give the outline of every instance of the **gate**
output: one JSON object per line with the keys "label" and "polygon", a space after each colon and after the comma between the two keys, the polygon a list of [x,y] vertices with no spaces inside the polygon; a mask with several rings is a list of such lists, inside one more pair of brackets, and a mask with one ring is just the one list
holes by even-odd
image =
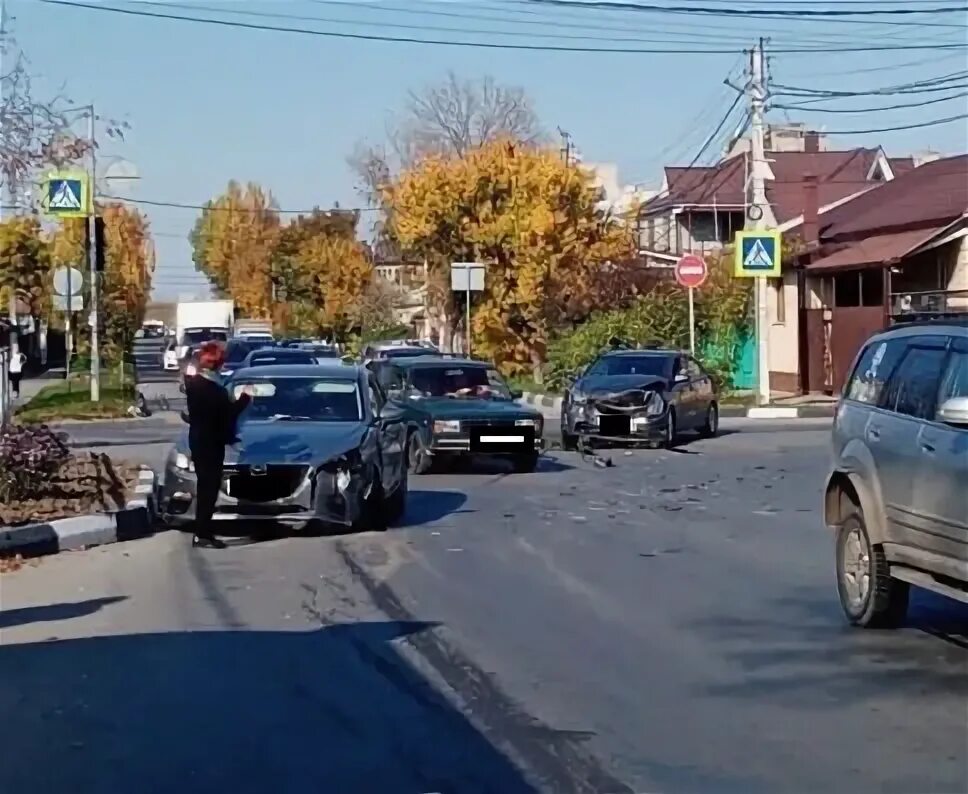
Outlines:
{"label": "gate", "polygon": [[886,328],[885,313],[883,306],[867,306],[863,307],[844,307],[806,310],[806,383],[808,391],[838,394],[843,387],[856,354],[870,337]]}

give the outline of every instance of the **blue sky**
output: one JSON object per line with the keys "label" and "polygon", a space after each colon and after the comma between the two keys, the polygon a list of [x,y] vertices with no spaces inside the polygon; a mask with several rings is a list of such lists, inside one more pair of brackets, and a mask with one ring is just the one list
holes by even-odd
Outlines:
{"label": "blue sky", "polygon": [[[618,163],[621,181],[659,184],[662,164],[688,163],[727,109],[735,94],[721,82],[728,73],[739,79],[740,49],[756,35],[769,34],[776,49],[808,39],[829,44],[965,43],[967,30],[914,25],[934,22],[966,24],[964,15],[918,15],[903,26],[823,21],[810,23],[621,13],[490,0],[436,3],[415,0],[388,5],[312,2],[193,2],[213,11],[170,10],[175,13],[266,24],[381,35],[455,39],[460,34],[426,29],[445,26],[519,34],[467,36],[463,39],[574,46],[674,47],[615,41],[620,38],[674,39],[688,49],[710,47],[735,50],[729,54],[666,55],[533,52],[364,41],[246,30],[48,5],[31,0],[8,0],[13,33],[31,61],[39,94],[63,88],[75,103],[94,102],[100,113],[127,120],[132,126],[125,143],[104,142],[103,154],[124,156],[135,163],[143,177],[129,195],[148,201],[200,204],[220,192],[230,178],[255,181],[270,189],[283,209],[358,205],[353,176],[345,161],[359,140],[382,141],[387,117],[399,108],[407,90],[439,80],[449,69],[470,78],[486,75],[526,88],[549,132],[560,126],[570,133],[587,161]],[[968,69],[966,52],[914,50],[871,53],[777,54],[771,60],[774,82],[815,88],[857,90],[928,78]],[[186,237],[198,211],[144,205],[157,240],[156,297],[172,297],[198,288]],[[882,144],[891,156],[931,148],[947,153],[965,152],[968,129],[963,122],[924,129],[833,138],[836,147]],[[966,112],[965,100],[872,114],[806,115],[792,118],[843,129],[897,126]],[[853,106],[887,105],[929,97],[860,97]],[[342,23],[235,15],[233,11],[346,20]],[[165,11],[157,6],[118,2],[113,7]],[[812,8],[844,8],[843,2],[798,6]],[[783,111],[773,111],[771,120],[784,121]]]}

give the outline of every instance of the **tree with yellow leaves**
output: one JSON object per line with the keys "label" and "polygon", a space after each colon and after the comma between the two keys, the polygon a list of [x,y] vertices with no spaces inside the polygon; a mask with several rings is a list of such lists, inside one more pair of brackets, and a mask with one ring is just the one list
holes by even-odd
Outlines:
{"label": "tree with yellow leaves", "polygon": [[310,297],[310,305],[315,306],[315,323],[317,332],[330,332],[339,339],[344,338],[357,324],[357,308],[373,277],[373,268],[361,244],[354,239],[341,235],[317,234],[305,240],[294,257],[293,264],[298,271],[298,281],[307,287]]}
{"label": "tree with yellow leaves", "polygon": [[485,289],[474,314],[475,348],[491,357],[508,372],[528,371],[539,381],[547,342],[555,328],[583,319],[594,309],[613,301],[627,289],[626,265],[635,253],[631,225],[599,209],[599,192],[586,170],[563,163],[557,152],[517,145],[503,139],[466,152],[462,157],[432,157],[417,162],[384,190],[383,197],[395,235],[409,253],[427,261],[430,273],[429,295],[443,316],[447,334],[455,329],[464,297],[451,294],[449,287],[449,264],[454,261],[479,261],[487,265]]}
{"label": "tree with yellow leaves", "polygon": [[6,307],[10,290],[14,290],[30,303],[32,314],[40,316],[46,313],[51,286],[51,253],[49,244],[43,235],[40,225],[35,218],[21,216],[0,223],[0,306]]}
{"label": "tree with yellow leaves", "polygon": [[267,318],[271,316],[272,292],[272,260],[280,232],[279,216],[270,193],[252,182],[245,187],[232,180],[224,194],[207,203],[190,236],[196,268],[209,278],[218,290],[232,297],[240,314],[250,317]]}
{"label": "tree with yellow leaves", "polygon": [[127,349],[142,322],[150,293],[154,266],[154,249],[150,237],[147,219],[138,211],[117,203],[98,208],[104,223],[105,267],[101,282],[101,310],[104,315],[105,342],[110,353],[111,348],[117,351]]}

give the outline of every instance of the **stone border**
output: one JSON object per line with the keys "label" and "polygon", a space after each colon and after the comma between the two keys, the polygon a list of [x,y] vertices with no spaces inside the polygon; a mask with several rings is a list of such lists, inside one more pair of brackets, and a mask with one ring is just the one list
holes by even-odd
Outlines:
{"label": "stone border", "polygon": [[134,494],[123,510],[107,513],[73,517],[14,527],[0,528],[0,554],[18,554],[33,557],[141,538],[152,533],[156,522],[156,476],[153,470],[142,467]]}

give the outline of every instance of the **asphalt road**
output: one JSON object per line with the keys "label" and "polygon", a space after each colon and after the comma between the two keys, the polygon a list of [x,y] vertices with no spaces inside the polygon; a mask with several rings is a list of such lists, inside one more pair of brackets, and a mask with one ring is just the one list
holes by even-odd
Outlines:
{"label": "asphalt road", "polygon": [[514,475],[495,467],[413,479],[405,525],[380,534],[235,540],[227,551],[193,550],[178,533],[52,558],[2,578],[0,706],[5,726],[0,790],[52,792],[301,791],[417,794],[421,792],[851,792],[962,792],[968,789],[968,612],[927,596],[917,598],[909,627],[896,632],[863,632],[846,628],[835,600],[831,540],[819,525],[818,506],[827,457],[827,431],[736,432],[668,451],[612,452],[614,468],[600,469],[572,454],[552,453],[533,475]]}

